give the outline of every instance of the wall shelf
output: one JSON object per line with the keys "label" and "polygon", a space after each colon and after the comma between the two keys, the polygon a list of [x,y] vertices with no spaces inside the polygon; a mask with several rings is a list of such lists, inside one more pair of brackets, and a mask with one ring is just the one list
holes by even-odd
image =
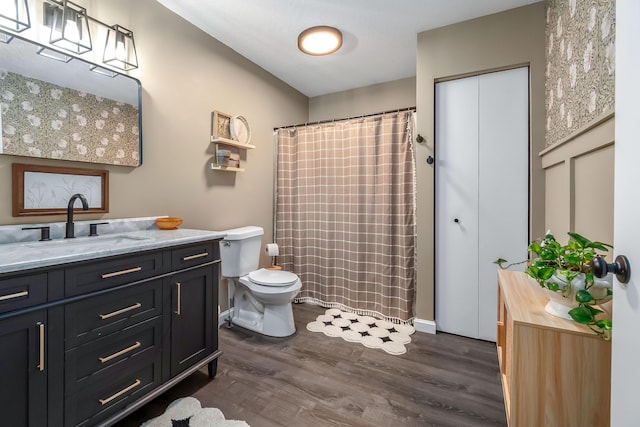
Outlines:
{"label": "wall shelf", "polygon": [[242,172],[246,170],[243,168],[220,166],[215,163],[211,162],[211,168],[212,170],[216,170],[234,172]]}
{"label": "wall shelf", "polygon": [[213,143],[222,144],[236,147],[244,149],[254,149],[257,147],[256,146],[249,144],[241,143],[241,142],[225,138],[214,138],[212,137],[210,142]]}

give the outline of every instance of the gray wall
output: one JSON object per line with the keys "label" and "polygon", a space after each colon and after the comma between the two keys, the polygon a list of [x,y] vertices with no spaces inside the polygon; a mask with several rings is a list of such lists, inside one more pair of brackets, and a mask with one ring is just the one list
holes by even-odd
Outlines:
{"label": "gray wall", "polygon": [[[308,116],[308,98],[152,0],[111,0],[85,2],[89,14],[109,23],[118,23],[134,31],[140,67],[131,74],[141,80],[143,91],[143,166],[135,168],[7,156],[0,157],[0,224],[64,221],[62,216],[15,218],[11,216],[11,162],[105,169],[110,170],[110,212],[100,218],[113,218],[162,215],[180,216],[184,218],[183,227],[219,230],[249,224],[262,226],[266,229],[265,241],[272,239],[273,183],[273,147],[272,128],[277,125],[305,121]],[[213,110],[244,115],[250,123],[255,150],[248,150],[242,161],[246,171],[239,173],[211,171],[209,165],[214,155],[213,145],[209,143],[211,114]],[[41,22],[41,6],[31,8],[33,24]],[[87,214],[78,219],[91,219]],[[35,39],[36,34],[24,34]]]}
{"label": "gray wall", "polygon": [[545,112],[544,95],[545,73],[545,13],[543,2],[424,32],[418,35],[417,86],[418,132],[426,138],[426,143],[417,146],[418,218],[418,254],[420,258],[417,274],[417,297],[416,310],[418,319],[434,320],[434,191],[434,169],[423,161],[428,155],[433,155],[434,143],[434,83],[441,79],[480,73],[485,71],[526,64],[530,64],[530,108],[531,118],[530,141],[531,162],[530,191],[530,236],[537,236],[543,233],[544,209],[544,178],[538,153],[544,148],[544,129]]}

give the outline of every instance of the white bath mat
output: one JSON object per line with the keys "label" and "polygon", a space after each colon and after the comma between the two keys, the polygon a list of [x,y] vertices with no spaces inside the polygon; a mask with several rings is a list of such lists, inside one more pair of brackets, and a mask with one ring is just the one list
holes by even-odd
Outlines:
{"label": "white bath mat", "polygon": [[201,404],[196,398],[190,397],[186,397],[173,401],[167,408],[165,413],[142,424],[141,427],[170,427],[174,426],[195,427],[250,427],[245,421],[232,420],[226,420],[222,412],[216,408],[202,408]]}
{"label": "white bath mat", "polygon": [[416,331],[411,325],[397,324],[367,316],[363,316],[337,309],[329,309],[323,314],[318,316],[315,321],[308,323],[306,327],[311,332],[321,332],[330,337],[340,337],[346,341],[353,342],[358,342],[369,348],[379,348],[392,355],[398,355],[406,353],[405,345],[411,342],[410,336]]}

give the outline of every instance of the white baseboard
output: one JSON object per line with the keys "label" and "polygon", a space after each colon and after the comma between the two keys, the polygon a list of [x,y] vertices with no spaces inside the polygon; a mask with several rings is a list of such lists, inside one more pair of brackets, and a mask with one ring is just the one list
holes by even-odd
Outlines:
{"label": "white baseboard", "polygon": [[414,319],[414,326],[415,330],[419,332],[432,334],[436,334],[436,325],[435,321],[430,320],[416,319],[418,318]]}
{"label": "white baseboard", "polygon": [[[436,325],[435,321],[419,319],[415,318],[413,324],[416,331],[419,332],[432,334],[436,334]],[[218,322],[218,326],[226,325],[227,319],[230,314],[230,309],[220,312]]]}

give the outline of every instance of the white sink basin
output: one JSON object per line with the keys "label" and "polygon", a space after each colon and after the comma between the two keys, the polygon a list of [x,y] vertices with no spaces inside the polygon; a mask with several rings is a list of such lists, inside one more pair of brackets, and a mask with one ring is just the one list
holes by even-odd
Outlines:
{"label": "white sink basin", "polygon": [[26,247],[43,249],[48,248],[66,246],[81,246],[92,247],[106,245],[112,245],[121,243],[125,244],[140,241],[150,240],[150,238],[141,236],[118,234],[120,235],[108,235],[92,237],[85,237],[66,239],[60,239],[48,241],[41,241],[25,244]]}

